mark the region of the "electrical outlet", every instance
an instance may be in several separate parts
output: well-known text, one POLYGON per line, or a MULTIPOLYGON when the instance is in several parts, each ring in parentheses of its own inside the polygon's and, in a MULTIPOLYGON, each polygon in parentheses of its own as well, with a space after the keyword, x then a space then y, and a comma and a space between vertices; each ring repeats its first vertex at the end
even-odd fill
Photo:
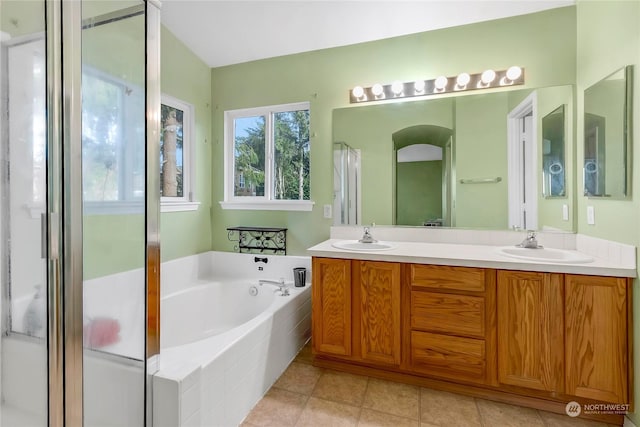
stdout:
POLYGON ((325 219, 329 219, 332 218, 332 205, 328 204, 324 204, 326 205, 323 205, 323 215, 325 219))
POLYGON ((595 225, 595 211, 593 206, 587 206, 587 224, 590 225, 595 225))
POLYGON ((563 204, 562 207, 562 218, 564 221, 568 221, 569 219, 569 209, 568 204, 563 204))

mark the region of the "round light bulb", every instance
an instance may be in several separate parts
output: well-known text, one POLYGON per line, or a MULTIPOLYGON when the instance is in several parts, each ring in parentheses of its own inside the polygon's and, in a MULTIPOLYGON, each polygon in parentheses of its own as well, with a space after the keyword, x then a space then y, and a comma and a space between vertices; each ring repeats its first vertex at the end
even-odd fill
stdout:
POLYGON ((465 86, 470 82, 470 75, 467 73, 462 73, 460 74, 459 74, 456 81, 458 86, 464 87, 465 86))
POLYGON ((414 88, 415 92, 420 93, 424 91, 425 87, 425 81, 423 80, 418 80, 414 82, 414 88))
POLYGON ((396 95, 398 95, 402 94, 404 88, 404 84, 403 83, 399 81, 396 81, 392 83, 391 88, 392 92, 396 95))
POLYGON ((491 69, 488 69, 483 72, 481 76, 481 80, 485 85, 491 83, 495 79, 496 75, 495 71, 491 69))
POLYGON ((371 90, 372 90, 373 95, 377 97, 383 94, 383 87, 381 84, 377 83, 373 85, 371 90))
POLYGON ((514 81, 518 79, 522 74, 522 70, 520 67, 516 66, 512 66, 507 70, 506 75, 506 76, 509 80, 514 81))
POLYGON ((434 84, 436 89, 442 90, 443 89, 447 86, 448 80, 445 76, 440 76, 436 78, 434 84))
POLYGON ((364 90, 363 87, 359 86, 357 86, 352 89, 352 95, 357 99, 361 98, 364 94, 364 90))

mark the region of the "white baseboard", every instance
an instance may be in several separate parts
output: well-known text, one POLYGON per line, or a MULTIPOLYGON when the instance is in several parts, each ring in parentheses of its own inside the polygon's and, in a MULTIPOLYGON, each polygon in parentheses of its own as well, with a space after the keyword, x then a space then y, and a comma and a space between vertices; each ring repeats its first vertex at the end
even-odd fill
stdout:
POLYGON ((631 419, 626 416, 625 415, 624 420, 623 427, 637 427, 631 419))

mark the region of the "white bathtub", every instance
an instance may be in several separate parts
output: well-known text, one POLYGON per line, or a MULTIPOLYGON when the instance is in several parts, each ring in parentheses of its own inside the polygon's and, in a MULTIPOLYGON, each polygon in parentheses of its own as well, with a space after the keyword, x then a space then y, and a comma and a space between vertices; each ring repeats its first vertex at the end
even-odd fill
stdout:
POLYGON ((271 286, 260 286, 254 281, 242 281, 208 282, 190 287, 184 290, 175 292, 161 299, 161 341, 163 349, 186 344, 228 331, 249 321, 265 311, 274 301, 276 294, 271 286))
POLYGON ((211 252, 162 264, 161 335, 161 351, 158 371, 153 380, 154 426, 238 426, 251 409, 281 374, 310 336, 310 285, 296 289, 292 284, 294 267, 306 267, 308 271, 307 281, 310 281, 310 261, 309 257, 267 256, 268 263, 255 261, 255 255, 211 252), (289 283, 291 295, 281 297, 274 286, 257 284, 259 279, 277 280, 282 277, 289 283))

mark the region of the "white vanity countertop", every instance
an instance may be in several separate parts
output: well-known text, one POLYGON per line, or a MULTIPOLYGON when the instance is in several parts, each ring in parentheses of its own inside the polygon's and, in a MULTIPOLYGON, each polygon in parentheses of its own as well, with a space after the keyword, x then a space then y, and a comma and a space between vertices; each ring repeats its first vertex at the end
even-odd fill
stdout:
POLYGON ((380 261, 457 266, 545 272, 621 277, 636 277, 637 271, 635 266, 614 262, 593 256, 594 261, 587 263, 577 263, 543 262, 512 258, 501 254, 498 246, 470 244, 433 243, 396 241, 390 242, 395 248, 382 251, 353 251, 336 248, 331 244, 342 241, 341 239, 329 239, 306 250, 310 256, 380 261))

